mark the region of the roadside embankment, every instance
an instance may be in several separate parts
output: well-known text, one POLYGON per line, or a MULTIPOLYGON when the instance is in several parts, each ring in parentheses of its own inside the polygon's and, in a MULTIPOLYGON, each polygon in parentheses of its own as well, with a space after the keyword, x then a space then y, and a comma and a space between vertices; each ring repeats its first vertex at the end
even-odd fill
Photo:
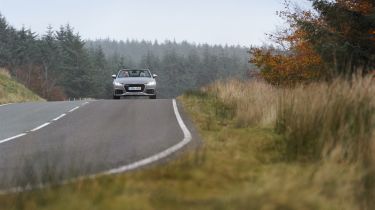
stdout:
POLYGON ((3 69, 0 69, 0 106, 1 104, 14 103, 32 101, 39 101, 43 100, 43 99, 28 89, 23 85, 12 79, 10 75, 7 70, 3 69))

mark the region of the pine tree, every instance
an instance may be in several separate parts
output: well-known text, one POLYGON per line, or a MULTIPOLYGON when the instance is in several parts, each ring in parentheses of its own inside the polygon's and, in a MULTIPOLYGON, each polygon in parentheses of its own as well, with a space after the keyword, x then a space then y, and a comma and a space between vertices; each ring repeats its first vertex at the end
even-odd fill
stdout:
POLYGON ((66 27, 61 27, 57 34, 58 45, 59 53, 60 58, 62 59, 61 66, 62 75, 61 84, 68 96, 77 98, 80 97, 85 97, 89 95, 90 88, 90 83, 92 82, 92 78, 89 72, 90 70, 90 66, 88 54, 85 48, 84 49, 85 43, 81 38, 79 34, 75 34, 72 28, 68 25, 64 26, 66 27))

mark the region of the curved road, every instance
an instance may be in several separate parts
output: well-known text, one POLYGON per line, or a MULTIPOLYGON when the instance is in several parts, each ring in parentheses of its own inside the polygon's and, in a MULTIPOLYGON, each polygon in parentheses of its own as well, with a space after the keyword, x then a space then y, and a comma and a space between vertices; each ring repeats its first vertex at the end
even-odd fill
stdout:
POLYGON ((0 106, 0 189, 15 187, 67 179, 82 176, 107 173, 117 173, 137 168, 154 162, 164 158, 179 150, 188 144, 197 140, 197 136, 191 127, 190 123, 183 116, 174 100, 144 100, 138 99, 115 101, 111 100, 89 101, 61 102, 29 103, 15 104, 0 106))

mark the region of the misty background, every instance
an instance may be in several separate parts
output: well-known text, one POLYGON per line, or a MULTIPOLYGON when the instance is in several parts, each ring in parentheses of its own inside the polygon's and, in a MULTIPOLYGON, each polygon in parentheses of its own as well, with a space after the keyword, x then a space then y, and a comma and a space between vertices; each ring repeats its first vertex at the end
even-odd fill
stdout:
POLYGON ((219 1, 173 1, 169 0, 157 1, 121 1, 117 0, 103 1, 79 1, 67 0, 63 2, 41 0, 31 1, 9 0, 0 0, 0 37, 0 66, 9 70, 13 77, 44 98, 51 100, 58 100, 83 97, 104 98, 112 98, 111 75, 123 68, 148 68, 154 73, 158 74, 159 89, 158 96, 165 98, 175 97, 187 90, 196 89, 219 79, 240 78, 247 78, 249 71, 254 68, 249 62, 248 52, 250 45, 264 45, 264 33, 272 31, 281 21, 275 14, 277 10, 282 10, 282 0, 257 1, 253 0, 219 1))
POLYGON ((23 26, 33 29, 36 33, 41 34, 45 32, 48 25, 57 28, 68 23, 76 29, 81 34, 83 38, 92 40, 109 38, 117 40, 136 39, 162 42, 165 40, 186 41, 199 44, 205 43, 209 44, 238 45, 248 47, 252 44, 260 44, 265 41, 264 34, 273 31, 276 25, 281 25, 282 21, 276 16, 276 11, 283 9, 282 0, 266 0, 262 1, 256 0, 206 0, 202 1, 198 0, 183 1, 179 0, 161 0, 157 1, 141 0, 110 0, 106 1, 96 0, 68 0, 60 1, 38 0, 29 1, 25 0, 0 0, 0 11, 7 19, 11 25, 19 29, 23 26))

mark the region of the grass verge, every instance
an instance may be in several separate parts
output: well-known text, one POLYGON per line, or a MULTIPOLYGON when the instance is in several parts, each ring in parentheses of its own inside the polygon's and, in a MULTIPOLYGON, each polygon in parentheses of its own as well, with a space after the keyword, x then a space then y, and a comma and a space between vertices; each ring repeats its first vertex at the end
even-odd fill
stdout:
POLYGON ((13 103, 23 102, 30 101, 39 101, 44 100, 28 89, 24 86, 11 79, 10 74, 4 69, 0 69, 0 104, 13 103))
POLYGON ((336 210, 371 209, 373 179, 371 177, 371 168, 366 165, 370 159, 355 155, 344 156, 345 153, 353 154, 359 148, 344 143, 351 140, 356 146, 363 143, 368 146, 374 128, 371 119, 362 123, 364 115, 372 115, 372 100, 368 101, 366 96, 372 94, 373 87, 369 81, 356 82, 357 86, 342 81, 337 84, 315 84, 311 86, 285 90, 276 89, 263 83, 250 83, 231 81, 214 84, 200 91, 187 93, 179 99, 184 105, 185 110, 190 114, 204 140, 204 145, 201 149, 189 152, 176 160, 160 166, 155 166, 142 170, 120 175, 80 181, 71 184, 27 192, 0 196, 0 209, 129 209, 133 210, 140 209, 232 209, 277 210, 313 210, 317 209, 336 210), (351 103, 354 108, 363 108, 365 113, 358 119, 346 111, 351 103), (347 117, 336 120, 327 114, 339 108, 336 103, 339 99, 343 108, 339 114, 347 117), (293 134, 301 128, 301 124, 307 127, 299 131, 310 134, 311 130, 319 133, 310 136, 306 141, 297 137, 301 133, 293 134), (326 122, 330 129, 324 129, 320 126, 316 127, 319 122, 326 122), (328 153, 323 144, 326 140, 332 152, 328 153), (335 147, 329 139, 337 139, 335 147), (348 90, 348 97, 340 97, 348 90), (303 152, 312 145, 312 151, 303 152), (319 100, 328 102, 320 106, 319 100), (355 121, 359 126, 351 127, 355 121), (342 145, 340 136, 345 137, 342 145), (318 121, 311 124, 311 118, 318 121), (319 148, 313 141, 318 141, 319 148), (361 97, 355 97, 361 92, 361 97), (335 132, 337 127, 341 132, 335 132))

